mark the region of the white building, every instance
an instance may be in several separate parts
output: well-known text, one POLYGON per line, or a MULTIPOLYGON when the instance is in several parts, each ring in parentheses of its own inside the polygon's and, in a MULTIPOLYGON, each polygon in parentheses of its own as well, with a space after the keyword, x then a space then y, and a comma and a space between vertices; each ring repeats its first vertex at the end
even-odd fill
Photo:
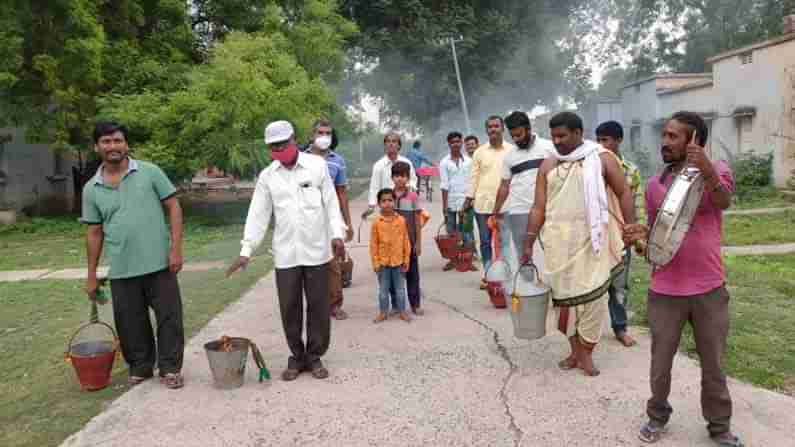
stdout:
POLYGON ((602 121, 613 120, 621 122, 625 129, 625 144, 633 150, 647 152, 654 164, 660 165, 660 138, 663 124, 675 112, 685 110, 699 113, 706 119, 710 132, 707 150, 712 158, 730 160, 742 153, 773 154, 773 182, 778 187, 786 187, 795 169, 795 32, 789 27, 789 33, 777 38, 716 55, 706 61, 712 65, 712 73, 682 74, 660 74, 630 83, 623 87, 619 104, 602 99, 592 101, 581 110, 586 125, 591 131, 602 121))

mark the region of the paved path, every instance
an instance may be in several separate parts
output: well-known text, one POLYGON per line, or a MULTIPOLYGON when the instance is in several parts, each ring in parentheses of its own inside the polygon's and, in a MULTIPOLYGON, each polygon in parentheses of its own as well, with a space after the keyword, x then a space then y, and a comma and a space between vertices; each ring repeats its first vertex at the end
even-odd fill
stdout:
MULTIPOLYGON (((644 420, 644 404, 648 396, 649 340, 641 332, 638 346, 627 350, 607 336, 594 355, 603 375, 589 379, 577 372, 561 372, 555 365, 566 353, 567 341, 556 333, 534 343, 514 339, 508 311, 494 309, 478 288, 478 273, 441 272, 442 261, 434 248, 431 233, 438 225, 439 210, 434 208, 433 219, 426 229, 422 269, 426 314, 409 324, 394 319, 377 326, 370 323, 375 313, 375 276, 370 270, 366 249, 362 246, 350 250, 356 265, 352 288, 346 290, 345 307, 351 319, 333 323, 331 348, 324 358, 332 376, 320 382, 305 374, 291 384, 276 379, 271 385, 258 384, 250 360, 244 387, 226 392, 213 387, 202 344, 223 334, 252 337, 260 346, 275 376, 285 367, 288 353, 280 324, 273 274, 262 279, 255 287, 208 324, 187 346, 185 361, 186 388, 179 391, 168 391, 156 382, 145 383, 126 393, 62 445, 67 446, 304 446, 459 446, 592 447, 641 446, 635 432, 644 420)), ((749 441, 747 446, 792 446, 791 430, 795 425, 795 399, 732 381, 731 389, 735 402, 735 427, 749 441)), ((676 410, 668 435, 659 446, 711 446, 702 421, 698 400, 700 372, 694 360, 678 357, 671 401, 676 410)), ((354 216, 360 215, 362 203, 355 203, 354 216)))
POLYGON ((738 256, 763 255, 771 255, 795 253, 795 243, 788 243, 790 244, 768 245, 731 246, 724 246, 721 250, 723 254, 738 256))
MULTIPOLYGON (((0 282, 7 282, 31 280, 60 279, 85 279, 88 271, 84 268, 78 268, 76 269, 58 269, 60 270, 49 269, 18 271, 0 271, 0 282)), ((222 261, 205 262, 189 263, 184 265, 183 271, 188 272, 200 272, 219 269, 222 269, 228 266, 228 262, 222 261)), ((103 277, 107 276, 108 266, 98 268, 98 276, 103 277)))
POLYGON ((789 207, 767 208, 762 208, 739 210, 731 210, 724 211, 724 215, 747 215, 770 214, 783 213, 788 211, 795 210, 795 206, 791 206, 789 207))

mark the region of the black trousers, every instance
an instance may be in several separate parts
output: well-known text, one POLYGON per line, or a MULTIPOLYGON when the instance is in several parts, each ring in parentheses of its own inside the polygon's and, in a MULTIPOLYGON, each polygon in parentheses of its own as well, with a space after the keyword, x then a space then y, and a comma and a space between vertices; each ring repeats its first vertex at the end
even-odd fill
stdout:
POLYGON ((176 275, 167 269, 161 271, 130 278, 110 280, 113 299, 113 308, 115 325, 118 332, 123 356, 129 367, 130 375, 145 377, 152 376, 156 363, 161 375, 178 372, 182 369, 184 347, 183 311, 179 286, 176 275), (154 310, 157 327, 156 340, 150 320, 149 307, 154 310))
POLYGON ((729 295, 725 287, 722 286, 704 294, 684 297, 661 295, 649 289, 647 310, 652 339, 650 381, 652 395, 647 404, 647 413, 649 418, 665 425, 669 420, 673 411, 668 399, 670 394, 673 362, 680 342, 681 334, 685 324, 689 323, 692 327, 702 375, 701 386, 701 403, 703 416, 708 423, 707 428, 711 435, 715 436, 730 431, 730 422, 732 414, 732 402, 723 370, 723 356, 726 349, 726 342, 730 326, 729 295))
POLYGON ((324 264, 319 266, 302 266, 286 269, 276 269, 276 283, 283 326, 289 348, 292 354, 288 362, 288 368, 300 370, 310 368, 319 361, 328 349, 330 342, 330 332, 331 324, 329 312, 329 264, 324 264), (304 294, 306 298, 307 315, 306 344, 303 340, 304 294))

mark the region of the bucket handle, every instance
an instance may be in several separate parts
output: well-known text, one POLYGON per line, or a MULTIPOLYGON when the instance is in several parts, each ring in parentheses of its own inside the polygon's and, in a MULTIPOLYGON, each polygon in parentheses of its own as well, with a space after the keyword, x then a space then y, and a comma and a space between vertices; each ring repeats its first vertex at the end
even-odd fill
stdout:
POLYGON ((438 228, 437 232, 436 233, 437 238, 440 237, 442 228, 446 227, 446 223, 444 222, 442 222, 438 228))
POLYGON ((516 287, 519 276, 523 268, 528 267, 532 269, 534 273, 536 279, 536 283, 543 285, 545 285, 543 281, 541 280, 538 269, 532 261, 528 261, 519 266, 515 275, 514 276, 514 282, 513 286, 514 296, 516 293, 516 287))
POLYGON ((109 325, 98 318, 98 309, 96 301, 92 300, 91 303, 89 322, 82 325, 71 335, 64 356, 64 357, 68 362, 71 358, 71 353, 74 339, 81 330, 91 325, 98 324, 107 327, 113 335, 113 347, 114 351, 118 351, 119 345, 118 337, 115 330, 109 325))
POLYGON ((366 217, 363 216, 363 217, 358 226, 357 233, 357 243, 361 244, 361 236, 362 226, 366 221, 366 217))

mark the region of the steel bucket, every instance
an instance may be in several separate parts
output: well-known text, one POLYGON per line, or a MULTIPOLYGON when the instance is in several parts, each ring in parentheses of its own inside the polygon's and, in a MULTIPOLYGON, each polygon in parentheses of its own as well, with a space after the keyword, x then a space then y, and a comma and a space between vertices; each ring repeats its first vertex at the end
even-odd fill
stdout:
POLYGON ((219 340, 209 342, 204 345, 208 360, 209 366, 213 376, 215 387, 222 389, 229 389, 238 388, 242 386, 244 382, 246 364, 250 345, 250 340, 243 338, 235 337, 230 339, 231 347, 231 351, 227 352, 223 350, 222 342, 219 340))
POLYGON ((542 283, 537 269, 534 264, 528 263, 519 267, 514 278, 514 282, 511 307, 511 316, 514 328, 514 336, 519 339, 534 340, 544 337, 546 333, 546 326, 548 307, 550 296, 550 289, 542 283), (528 279, 525 284, 518 284, 520 277, 529 267, 535 279, 533 282, 528 279))

